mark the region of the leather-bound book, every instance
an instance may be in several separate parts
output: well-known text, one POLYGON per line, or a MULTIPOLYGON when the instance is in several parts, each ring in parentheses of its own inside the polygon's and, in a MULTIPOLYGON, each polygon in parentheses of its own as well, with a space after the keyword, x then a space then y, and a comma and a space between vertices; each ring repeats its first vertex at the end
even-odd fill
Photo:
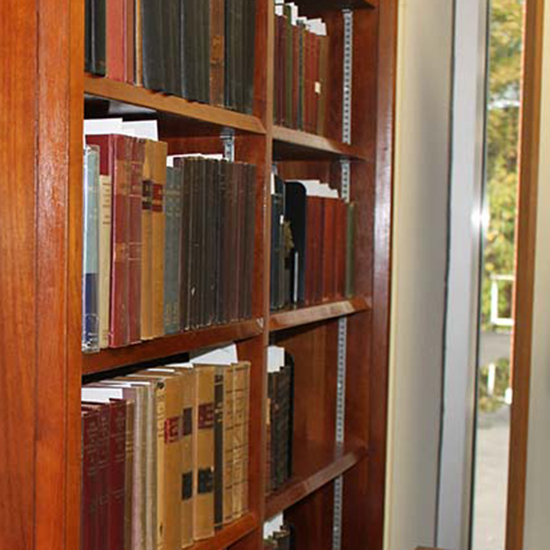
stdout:
POLYGON ((142 78, 143 86, 152 90, 166 90, 166 74, 164 58, 164 48, 163 31, 162 27, 164 14, 163 10, 164 8, 163 4, 155 0, 140 0, 140 15, 139 19, 141 26, 139 33, 142 39, 141 53, 142 67, 142 78))
POLYGON ((129 319, 129 242, 130 230, 129 197, 131 177, 131 162, 132 138, 120 135, 92 135, 87 137, 87 144, 100 146, 100 174, 112 177, 113 193, 113 202, 111 272, 109 347, 121 347, 130 344, 129 319))
POLYGON ((99 496, 98 467, 99 411, 91 409, 83 409, 81 413, 82 431, 82 461, 81 484, 81 541, 80 546, 82 550, 94 550, 98 549, 99 524, 98 520, 99 496))
POLYGON ((318 196, 312 196, 308 198, 308 209, 311 204, 312 216, 312 241, 312 251, 313 263, 311 277, 312 284, 311 303, 319 303, 322 299, 322 285, 323 265, 322 263, 324 242, 318 237, 324 234, 324 208, 325 198, 318 196))
POLYGON ((301 74, 300 51, 300 28, 297 24, 292 26, 292 50, 293 62, 292 67, 293 71, 291 84, 292 84, 291 90, 293 107, 292 118, 292 128, 299 129, 300 127, 300 90, 301 74))
POLYGON ((290 128, 294 127, 293 123, 295 107, 292 89, 293 91, 294 69, 294 35, 292 21, 292 7, 288 4, 284 4, 285 24, 285 35, 284 39, 285 45, 285 125, 290 128))
POLYGON ((297 39, 297 48, 296 52, 298 60, 297 75, 296 97, 297 111, 297 123, 296 127, 301 130, 305 130, 305 89, 307 84, 305 79, 306 77, 306 47, 305 26, 304 22, 299 20, 296 27, 297 39))
POLYGON ((182 538, 181 529, 181 494, 182 488, 181 484, 182 466, 182 434, 181 430, 184 390, 184 379, 172 369, 161 367, 142 371, 138 373, 145 377, 152 377, 162 382, 165 387, 165 414, 163 435, 164 451, 164 469, 163 484, 164 504, 163 508, 164 514, 163 522, 164 530, 164 550, 180 550, 182 538))
POLYGON ((131 176, 129 192, 129 287, 128 307, 129 327, 129 339, 131 344, 141 342, 141 324, 142 246, 142 211, 143 173, 145 153, 145 139, 131 138, 132 155, 131 160, 131 176))
POLYGON ((355 241, 356 207, 354 203, 347 203, 347 221, 346 244, 346 276, 345 295, 348 297, 352 297, 355 292, 355 241))
POLYGON ((135 80, 135 70, 136 60, 135 41, 136 19, 136 0, 124 0, 124 19, 126 27, 124 35, 125 39, 125 81, 130 84, 134 84, 135 80))
POLYGON ((233 444, 233 515, 234 519, 241 517, 247 509, 248 503, 248 394, 249 390, 248 379, 249 363, 245 361, 241 361, 234 365, 234 390, 233 401, 234 405, 233 444))
POLYGON ((336 216, 337 198, 323 198, 324 205, 323 210, 323 230, 322 263, 321 271, 322 275, 321 296, 324 301, 328 301, 335 298, 335 292, 334 290, 336 277, 334 260, 336 256, 335 228, 336 224, 336 216))
POLYGON ((292 302, 302 304, 306 303, 306 277, 309 278, 306 274, 309 263, 311 260, 306 243, 308 207, 306 191, 304 185, 297 181, 289 181, 285 183, 285 217, 289 223, 294 249, 293 253, 297 253, 298 260, 293 265, 294 271, 291 275, 291 292, 292 302))
MULTIPOLYGON (((244 312, 244 318, 252 318, 253 299, 253 278, 255 263, 255 243, 256 199, 257 177, 257 168, 253 165, 247 165, 246 190, 246 196, 245 219, 246 226, 245 231, 245 250, 244 265, 245 289, 244 293, 245 297, 244 312)), ((284 214, 284 204, 283 206, 283 216, 284 214)))
POLYGON ((221 203, 220 218, 221 233, 219 255, 220 261, 219 270, 218 307, 218 321, 225 324, 229 319, 229 312, 228 308, 230 289, 232 274, 232 264, 231 259, 232 255, 231 244, 232 240, 231 235, 231 221, 233 216, 231 199, 232 189, 233 172, 234 164, 225 161, 222 165, 222 170, 219 190, 221 203))
POLYGON ((154 170, 155 162, 155 142, 151 140, 145 140, 145 149, 143 175, 142 190, 142 194, 141 227, 142 231, 141 296, 141 340, 147 340, 153 338, 153 307, 152 300, 153 292, 152 273, 153 265, 152 256, 153 252, 152 247, 152 229, 154 170))
POLYGON ((165 369, 173 370, 181 376, 183 383, 183 400, 181 429, 182 441, 181 474, 181 548, 190 547, 194 541, 193 535, 194 521, 194 495, 196 491, 193 478, 194 474, 194 446, 195 442, 194 433, 194 415, 196 384, 196 375, 195 370, 190 363, 168 364, 165 369))
POLYGON ((223 523, 228 525, 233 519, 233 437, 234 423, 233 419, 234 411, 233 401, 234 397, 234 365, 221 366, 223 373, 224 396, 223 409, 223 523))
POLYGON ((165 241, 165 225, 164 198, 166 182, 166 174, 167 144, 163 142, 154 142, 154 156, 152 210, 152 238, 151 242, 152 252, 152 331, 153 337, 159 337, 164 335, 164 263, 165 241))
POLYGON ((210 0, 210 104, 220 106, 224 106, 225 75, 225 0, 210 0))
POLYGON ((125 58, 126 42, 125 5, 125 0, 108 0, 106 4, 107 8, 106 29, 106 56, 107 76, 112 79, 123 82, 125 79, 125 58))
POLYGON ((125 462, 125 493, 124 516, 124 549, 132 549, 136 546, 133 541, 134 534, 133 529, 134 478, 134 465, 137 460, 137 449, 135 449, 135 432, 136 404, 134 400, 126 400, 126 407, 125 462))
POLYGON ((82 352, 90 353, 99 351, 99 232, 99 201, 100 187, 99 164, 99 150, 97 146, 86 146, 84 153, 83 204, 83 236, 82 289, 82 352))
POLYGON ((99 76, 105 76, 106 72, 106 0, 86 0, 85 15, 86 19, 85 26, 85 69, 86 71, 99 76))
POLYGON ((111 443, 110 430, 110 404, 83 403, 81 408, 85 411, 95 410, 98 415, 97 460, 97 470, 96 474, 97 486, 97 534, 95 538, 96 548, 108 548, 110 543, 109 528, 109 517, 110 483, 109 477, 110 463, 110 447, 111 443))
POLYGON ((138 86, 143 86, 143 0, 135 0, 134 4, 135 6, 135 19, 134 42, 135 59, 134 60, 134 83, 138 86))
POLYGON ((243 88, 243 112, 251 115, 253 111, 254 89, 255 53, 256 25, 256 0, 243 0, 244 4, 243 11, 243 45, 242 56, 244 61, 243 88))
POLYGON ((195 367, 196 377, 194 430, 195 442, 194 446, 195 460, 195 483, 196 491, 194 499, 194 540, 202 540, 214 536, 214 455, 215 437, 214 433, 215 413, 215 367, 195 367))
POLYGON ((181 169, 169 167, 167 171, 167 176, 165 198, 165 260, 164 283, 164 334, 174 334, 179 332, 179 299, 180 283, 179 279, 180 243, 181 233, 180 229, 181 221, 181 169))
POLYGON ((159 4, 159 8, 162 12, 163 16, 162 23, 162 32, 161 39, 163 42, 165 80, 164 87, 164 91, 177 96, 181 96, 181 82, 179 56, 180 58, 179 42, 180 0, 164 0, 159 4))
POLYGON ((321 135, 325 135, 326 128, 327 108, 327 94, 329 63, 329 37, 325 36, 318 36, 319 46, 319 86, 320 90, 318 107, 317 130, 317 134, 321 135))
POLYGON ((225 432, 224 425, 225 385, 224 367, 217 366, 215 374, 214 403, 214 526, 215 530, 222 529, 224 522, 224 496, 225 492, 224 465, 225 454, 224 441, 225 432))

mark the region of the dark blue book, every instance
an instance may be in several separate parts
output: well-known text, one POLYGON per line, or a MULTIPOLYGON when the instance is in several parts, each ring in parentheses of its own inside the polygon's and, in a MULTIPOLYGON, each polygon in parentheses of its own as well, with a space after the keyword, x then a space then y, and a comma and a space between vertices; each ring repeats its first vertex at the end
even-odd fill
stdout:
POLYGON ((84 151, 83 174, 83 264, 82 287, 82 352, 91 353, 99 351, 99 294, 98 290, 99 280, 99 177, 99 146, 86 146, 84 151))

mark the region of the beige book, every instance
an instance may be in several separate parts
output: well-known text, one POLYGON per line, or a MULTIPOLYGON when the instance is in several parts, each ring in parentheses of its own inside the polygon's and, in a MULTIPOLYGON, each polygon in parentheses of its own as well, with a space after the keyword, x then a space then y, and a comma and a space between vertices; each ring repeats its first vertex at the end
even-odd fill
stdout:
POLYGON ((233 519, 233 421, 233 404, 234 384, 233 380, 234 376, 234 366, 232 365, 218 367, 223 371, 224 381, 224 419, 223 423, 224 427, 223 450, 224 461, 223 466, 224 471, 223 476, 223 520, 225 524, 230 523, 233 519))
POLYGON ((248 396, 249 390, 248 375, 250 363, 245 361, 234 364, 233 385, 233 488, 232 494, 233 502, 233 519, 241 517, 248 507, 248 396))
POLYGON ((183 411, 182 434, 182 472, 181 519, 182 549, 192 545, 194 541, 193 529, 194 523, 194 511, 193 513, 195 491, 194 482, 194 417, 195 395, 195 371, 190 363, 168 365, 164 368, 172 369, 180 374, 183 379, 183 411))
POLYGON ((111 255, 112 212, 112 183, 111 176, 100 175, 100 206, 99 253, 99 279, 98 284, 99 306, 99 342, 100 348, 107 348, 109 344, 110 306, 111 255))
POLYGON ((142 246, 141 269, 141 340, 147 340, 153 338, 152 289, 152 203, 154 171, 155 151, 155 142, 151 140, 145 140, 145 151, 143 173, 142 206, 142 246))
POLYGON ((164 196, 166 184, 167 162, 167 144, 163 142, 152 142, 154 146, 153 190, 152 195, 152 228, 151 232, 152 238, 152 271, 151 275, 152 295, 152 331, 153 337, 160 337, 164 335, 164 264, 165 242, 165 200, 164 196))
POLYGON ((166 415, 166 388, 163 380, 137 374, 132 374, 127 377, 133 382, 144 382, 152 385, 154 402, 151 408, 153 413, 150 424, 149 437, 156 439, 156 444, 151 445, 155 453, 152 467, 149 473, 147 497, 151 504, 150 508, 155 508, 149 517, 149 527, 154 533, 155 550, 164 550, 164 519, 165 515, 164 508, 165 503, 164 490, 164 469, 165 465, 164 448, 164 426, 166 415))
POLYGON ((195 366, 196 375, 195 380, 196 385, 195 390, 194 425, 193 432, 195 441, 194 448, 195 462, 194 483, 196 490, 194 501, 194 540, 201 540, 212 537, 214 533, 214 412, 215 384, 216 366, 195 366))

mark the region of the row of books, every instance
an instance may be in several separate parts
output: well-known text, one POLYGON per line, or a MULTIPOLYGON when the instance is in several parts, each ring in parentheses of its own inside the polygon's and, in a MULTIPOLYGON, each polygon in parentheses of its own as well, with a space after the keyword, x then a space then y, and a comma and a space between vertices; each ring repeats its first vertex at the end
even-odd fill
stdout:
POLYGON ((284 3, 275 0, 275 57, 274 123, 292 128, 323 135, 325 130, 325 120, 329 58, 329 40, 325 23, 320 19, 310 19, 298 16, 298 9, 295 3, 284 3))
POLYGON ((281 346, 268 346, 268 393, 266 418, 267 422, 266 439, 267 443, 266 456, 266 493, 269 494, 278 490, 292 477, 293 406, 294 398, 293 380, 294 364, 292 356, 281 346))
POLYGON ((256 0, 167 0, 163 2, 152 0, 86 0, 85 69, 91 73, 200 102, 226 107, 251 114, 253 102, 256 0))
POLYGON ((213 536, 216 530, 242 516, 248 510, 248 475, 249 363, 235 360, 236 354, 231 347, 197 356, 190 363, 172 364, 82 386, 82 449, 81 550, 157 550, 177 550, 213 536))
POLYGON ((272 191, 271 275, 270 298, 271 310, 277 310, 293 305, 309 305, 354 295, 354 275, 355 205, 339 198, 338 191, 317 180, 285 181, 274 175, 272 191))
POLYGON ((173 166, 167 167, 167 143, 117 134, 87 135, 84 166, 83 351, 96 352, 105 347, 120 347, 190 329, 251 317, 251 293, 254 258, 254 226, 256 171, 254 166, 198 156, 170 157, 173 166))

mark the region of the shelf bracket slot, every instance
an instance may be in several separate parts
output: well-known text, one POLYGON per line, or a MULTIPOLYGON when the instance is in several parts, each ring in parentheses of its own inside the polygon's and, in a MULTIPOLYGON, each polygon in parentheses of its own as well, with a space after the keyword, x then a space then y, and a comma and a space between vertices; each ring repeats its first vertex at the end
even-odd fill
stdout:
POLYGON ((230 128, 226 128, 221 132, 220 137, 223 143, 224 153, 224 159, 230 162, 235 162, 235 134, 234 129, 230 128))

